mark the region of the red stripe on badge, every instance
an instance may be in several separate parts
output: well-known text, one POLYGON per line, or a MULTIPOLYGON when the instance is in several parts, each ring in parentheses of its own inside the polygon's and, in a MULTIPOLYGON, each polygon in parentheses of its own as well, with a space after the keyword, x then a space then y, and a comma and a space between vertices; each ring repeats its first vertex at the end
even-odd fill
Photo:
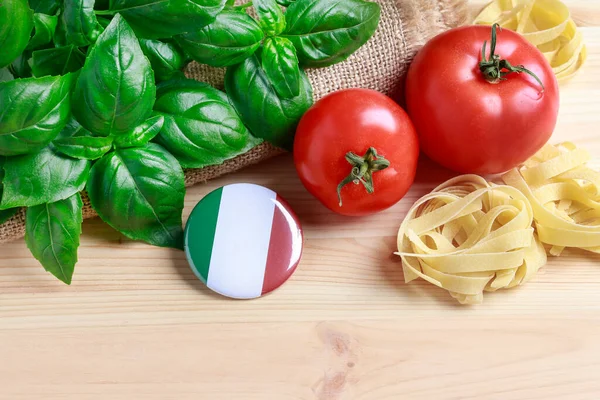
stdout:
POLYGON ((298 265, 301 256, 303 236, 299 221, 286 201, 277 195, 273 219, 268 253, 262 291, 262 295, 270 292, 276 289, 289 279, 298 265))

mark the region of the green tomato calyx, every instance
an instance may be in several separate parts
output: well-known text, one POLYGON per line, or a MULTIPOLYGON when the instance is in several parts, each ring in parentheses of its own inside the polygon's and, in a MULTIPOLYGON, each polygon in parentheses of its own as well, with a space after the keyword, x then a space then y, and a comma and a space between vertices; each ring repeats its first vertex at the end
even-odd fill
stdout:
POLYGON ((486 56, 486 51, 487 41, 484 41, 482 52, 482 59, 479 64, 479 68, 487 81, 491 83, 497 83, 503 80, 506 80, 505 76, 512 73, 526 73, 534 78, 542 86, 542 93, 545 89, 545 88, 542 82, 536 74, 526 68, 522 65, 512 66, 508 60, 501 59, 501 55, 495 54, 497 39, 497 29, 502 29, 498 23, 492 25, 492 31, 490 55, 489 60, 486 56))
POLYGON ((340 208, 342 206, 341 191, 343 187, 350 183, 358 184, 362 183, 368 193, 370 194, 374 192, 373 178, 373 173, 389 167, 390 162, 382 156, 378 155, 376 149, 371 146, 367 151, 363 157, 351 152, 346 153, 345 158, 352 166, 351 172, 337 187, 337 194, 340 208))

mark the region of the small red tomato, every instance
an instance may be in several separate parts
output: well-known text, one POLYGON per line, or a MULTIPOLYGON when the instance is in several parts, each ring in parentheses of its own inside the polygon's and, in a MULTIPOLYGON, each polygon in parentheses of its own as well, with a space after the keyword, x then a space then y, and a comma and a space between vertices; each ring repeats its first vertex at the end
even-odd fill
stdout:
POLYGON ((405 111, 388 97, 376 91, 364 89, 347 89, 330 94, 315 103, 302 118, 296 132, 293 155, 296 169, 305 188, 327 207, 337 213, 352 216, 368 215, 384 210, 398 202, 407 192, 414 180, 419 152, 418 140, 414 127, 405 111))
POLYGON ((406 98, 407 110, 416 128, 423 152, 436 162, 450 169, 464 173, 491 174, 504 172, 524 162, 539 150, 549 139, 556 125, 559 103, 558 83, 550 65, 542 53, 522 36, 507 29, 500 30, 490 26, 468 26, 450 30, 435 37, 422 48, 410 66, 406 81, 406 98))

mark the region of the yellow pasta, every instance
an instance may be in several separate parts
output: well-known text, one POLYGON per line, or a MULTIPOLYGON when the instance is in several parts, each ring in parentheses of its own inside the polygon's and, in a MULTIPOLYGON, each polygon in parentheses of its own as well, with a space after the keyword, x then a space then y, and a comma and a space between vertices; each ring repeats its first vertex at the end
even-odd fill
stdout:
POLYGON ((536 230, 542 242, 551 246, 550 253, 559 256, 565 247, 576 247, 600 253, 600 173, 587 167, 586 163, 590 158, 589 153, 571 143, 567 142, 554 146, 548 144, 521 167, 507 172, 502 178, 505 183, 516 188, 526 196, 532 205, 536 230))
POLYGON ((558 0, 493 0, 475 19, 474 24, 491 25, 498 22, 501 26, 518 32, 538 48, 548 59, 558 80, 562 82, 570 78, 581 68, 587 57, 587 51, 583 38, 574 21, 570 17, 570 13, 566 5, 558 0))
POLYGON ((546 263, 546 254, 543 247, 536 237, 532 228, 533 212, 530 202, 520 191, 510 186, 490 184, 479 175, 463 175, 446 182, 418 201, 409 211, 398 232, 398 254, 402 259, 405 281, 409 282, 419 277, 447 291, 462 304, 477 304, 483 301, 483 292, 513 287, 525 283, 546 263))

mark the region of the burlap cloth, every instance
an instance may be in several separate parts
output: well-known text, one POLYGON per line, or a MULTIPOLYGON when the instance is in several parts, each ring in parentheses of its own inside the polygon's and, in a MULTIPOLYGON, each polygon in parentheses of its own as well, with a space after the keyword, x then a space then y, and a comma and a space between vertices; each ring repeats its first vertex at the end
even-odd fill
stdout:
MULTIPOLYGON (((467 0, 376 0, 382 7, 381 20, 377 31, 373 38, 345 62, 326 68, 306 71, 313 85, 315 100, 331 92, 346 88, 355 87, 370 88, 381 92, 401 101, 402 78, 415 54, 426 41, 440 32, 467 23, 467 0)), ((243 168, 282 153, 279 149, 265 143, 242 155, 227 161, 221 165, 197 169, 188 169, 185 173, 186 186, 191 186, 243 168)), ((223 90, 224 69, 217 69, 192 62, 186 69, 186 76, 205 82, 223 90)), ((23 209, 16 216, 0 226, 0 243, 7 242, 24 236, 25 230, 24 222, 25 214, 23 209)), ((84 195, 84 218, 95 217, 96 213, 91 209, 87 196, 84 195)))

